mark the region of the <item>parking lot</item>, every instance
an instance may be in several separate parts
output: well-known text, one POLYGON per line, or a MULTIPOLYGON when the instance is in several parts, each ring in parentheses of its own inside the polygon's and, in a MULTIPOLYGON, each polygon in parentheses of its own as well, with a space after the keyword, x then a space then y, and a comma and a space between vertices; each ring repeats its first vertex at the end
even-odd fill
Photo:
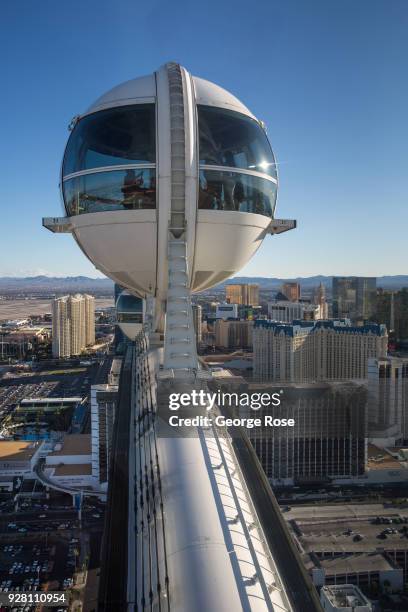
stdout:
MULTIPOLYGON (((63 539, 51 543, 47 545, 42 541, 11 544, 1 544, 0 549, 0 592, 21 591, 68 590, 73 584, 73 576, 78 554, 78 540, 73 537, 73 541, 67 541, 63 539)), ((21 606, 18 610, 31 610, 30 605, 23 608, 21 606)))
POLYGON ((6 413, 8 408, 14 407, 21 399, 27 398, 35 398, 55 396, 55 390, 58 386, 58 382, 52 382, 31 383, 27 382, 27 379, 22 379, 19 384, 11 384, 7 386, 0 386, 0 416, 6 413))
MULTIPOLYGON (((24 399, 42 398, 79 397, 84 398, 89 394, 90 386, 99 372, 99 363, 88 366, 52 372, 48 370, 42 373, 37 372, 0 380, 0 434, 6 436, 14 431, 9 429, 14 423, 13 417, 16 406, 24 399)), ((85 406, 74 412, 72 424, 74 431, 80 431, 86 414, 85 406)), ((31 439, 30 435, 36 435, 28 428, 14 433, 25 436, 25 439, 31 439)), ((46 431, 40 431, 41 435, 47 436, 46 431)))
POLYGON ((370 551, 395 550, 408 550, 408 507, 396 507, 381 504, 351 505, 342 506, 310 507, 297 507, 284 512, 284 516, 290 523, 294 533, 304 552, 324 553, 330 551, 346 553, 362 553, 370 551))

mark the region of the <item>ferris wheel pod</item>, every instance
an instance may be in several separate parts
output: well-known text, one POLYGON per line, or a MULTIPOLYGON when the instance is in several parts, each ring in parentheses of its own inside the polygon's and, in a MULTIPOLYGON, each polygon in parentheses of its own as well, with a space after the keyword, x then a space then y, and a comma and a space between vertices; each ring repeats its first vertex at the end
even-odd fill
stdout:
POLYGON ((168 63, 152 75, 131 80, 116 87, 97 100, 83 115, 75 118, 66 148, 61 171, 61 190, 71 232, 81 248, 98 269, 133 293, 142 297, 153 296, 164 302, 168 297, 168 233, 175 223, 180 226, 186 245, 188 277, 188 288, 193 292, 209 288, 237 273, 249 260, 259 247, 274 216, 277 191, 277 176, 275 159, 263 126, 237 98, 219 86, 194 76, 178 65, 168 63), (175 72, 179 75, 178 87, 171 82, 175 72))
POLYGON ((124 335, 131 340, 134 340, 138 334, 142 331, 145 318, 145 301, 140 298, 124 290, 119 296, 116 303, 116 319, 119 327, 124 335))

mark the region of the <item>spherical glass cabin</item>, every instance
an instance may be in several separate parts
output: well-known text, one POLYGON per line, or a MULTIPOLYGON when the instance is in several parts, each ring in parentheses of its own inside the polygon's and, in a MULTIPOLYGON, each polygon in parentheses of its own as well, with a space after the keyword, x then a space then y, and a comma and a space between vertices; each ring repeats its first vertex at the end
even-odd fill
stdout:
POLYGON ((70 219, 75 239, 96 267, 123 286, 143 297, 150 295, 165 299, 167 290, 167 248, 168 228, 171 223, 173 201, 184 202, 184 217, 190 286, 193 291, 206 289, 238 272, 257 250, 274 215, 278 182, 274 157, 263 126, 238 99, 217 85, 193 76, 179 65, 182 86, 177 104, 171 101, 175 91, 169 75, 174 64, 164 66, 152 75, 132 80, 115 88, 103 96, 83 115, 75 119, 62 164, 61 187, 66 212, 70 219), (174 112, 183 119, 183 156, 175 155, 171 129, 174 112))
POLYGON ((144 303, 142 299, 131 294, 124 290, 119 296, 116 303, 116 319, 120 329, 127 338, 134 340, 138 334, 142 329, 144 321, 144 303))

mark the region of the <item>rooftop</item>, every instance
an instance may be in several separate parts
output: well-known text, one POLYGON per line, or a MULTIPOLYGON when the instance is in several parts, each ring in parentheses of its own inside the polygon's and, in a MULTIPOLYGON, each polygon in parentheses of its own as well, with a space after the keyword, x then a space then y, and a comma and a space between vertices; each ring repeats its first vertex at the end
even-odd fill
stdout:
POLYGON ((57 405, 64 404, 74 404, 78 403, 82 401, 82 397, 65 397, 61 398, 51 397, 42 397, 38 398, 27 398, 20 401, 21 406, 37 404, 57 405))
POLYGON ((253 352, 236 351, 232 353, 222 354, 204 355, 200 356, 200 359, 208 364, 216 364, 224 362, 232 361, 238 359, 248 359, 248 360, 253 358, 253 352))
POLYGON ((76 455, 91 455, 91 434, 70 434, 64 436, 62 443, 62 448, 61 448, 50 453, 51 456, 76 455))
POLYGON ((352 326, 349 319, 329 320, 320 320, 314 321, 294 320, 292 324, 286 323, 282 323, 269 320, 257 319, 255 322, 255 329, 260 328, 272 329, 275 334, 283 334, 292 337, 298 335, 303 335, 316 332, 322 329, 327 329, 337 333, 368 334, 373 334, 379 336, 383 336, 387 333, 385 324, 369 323, 359 326, 352 326))
MULTIPOLYGON (((378 553, 394 550, 408 550, 408 539, 405 534, 408 526, 408 504, 393 506, 374 503, 368 504, 327 505, 314 507, 302 506, 297 506, 284 514, 286 520, 290 521, 292 528, 296 529, 297 536, 305 553, 322 553, 329 552, 340 553, 344 563, 348 562, 346 556, 352 553, 358 558, 361 554, 378 553)), ((372 560, 373 564, 379 563, 375 556, 372 560)))
POLYGON ((331 586, 326 586, 322 587, 322 592, 326 597, 335 607, 340 608, 342 607, 347 608, 359 606, 365 606, 370 604, 366 597, 362 593, 359 588, 354 585, 335 585, 331 586))
POLYGON ((342 556, 323 559, 319 559, 318 564, 320 567, 324 568, 326 575, 345 574, 358 574, 362 572, 391 571, 389 570, 395 569, 388 559, 380 552, 376 552, 372 553, 348 554, 342 556))
POLYGON ((28 460, 32 458, 32 457, 38 449, 40 442, 24 441, 18 441, 0 440, 0 460, 5 461, 17 461, 28 460))
POLYGON ((83 464, 63 464, 56 467, 54 471, 54 476, 61 476, 92 475, 92 463, 85 463, 83 464))
POLYGON ((233 376, 233 374, 227 369, 220 367, 215 367, 213 366, 211 370, 212 374, 212 376, 217 378, 220 377, 225 378, 229 378, 233 376))

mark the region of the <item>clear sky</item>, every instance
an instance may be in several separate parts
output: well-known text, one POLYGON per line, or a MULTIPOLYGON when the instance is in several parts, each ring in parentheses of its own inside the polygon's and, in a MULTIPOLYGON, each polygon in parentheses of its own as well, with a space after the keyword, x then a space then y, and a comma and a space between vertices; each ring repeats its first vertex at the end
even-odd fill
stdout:
POLYGON ((280 237, 268 238, 242 274, 287 277, 321 274, 360 274, 375 275, 408 273, 407 256, 408 208, 407 204, 408 130, 408 0, 207 0, 202 2, 171 0, 2 0, 0 25, 1 75, 0 201, 1 207, 0 275, 28 275, 42 273, 62 275, 99 275, 70 236, 52 234, 41 228, 41 217, 61 215, 58 176, 69 120, 109 88, 125 80, 151 72, 168 60, 178 61, 195 75, 214 81, 237 95, 258 117, 264 120, 281 170, 277 216, 298 219, 298 229, 280 237))

